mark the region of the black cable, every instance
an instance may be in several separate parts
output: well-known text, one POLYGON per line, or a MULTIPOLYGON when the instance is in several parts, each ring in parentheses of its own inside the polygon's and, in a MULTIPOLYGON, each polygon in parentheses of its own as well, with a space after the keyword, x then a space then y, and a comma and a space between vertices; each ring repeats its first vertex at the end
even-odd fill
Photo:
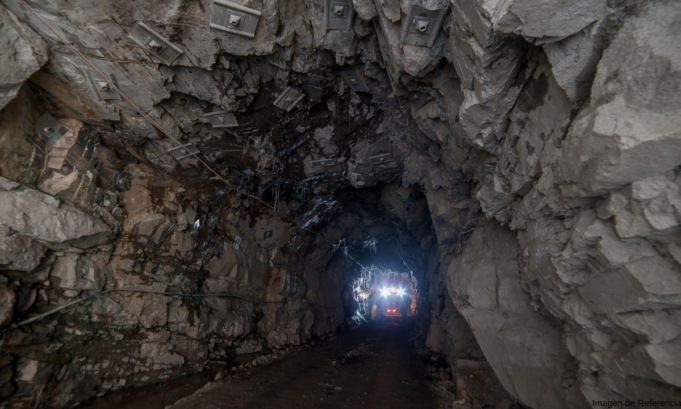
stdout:
POLYGON ((258 301, 246 299, 241 297, 228 294, 217 294, 183 293, 176 293, 162 292, 147 290, 125 289, 118 289, 116 290, 112 290, 112 292, 130 292, 145 293, 162 295, 171 296, 194 297, 199 297, 204 298, 209 297, 230 298, 258 304, 273 304, 286 303, 298 300, 308 301, 301 299, 291 299, 279 301, 258 301))

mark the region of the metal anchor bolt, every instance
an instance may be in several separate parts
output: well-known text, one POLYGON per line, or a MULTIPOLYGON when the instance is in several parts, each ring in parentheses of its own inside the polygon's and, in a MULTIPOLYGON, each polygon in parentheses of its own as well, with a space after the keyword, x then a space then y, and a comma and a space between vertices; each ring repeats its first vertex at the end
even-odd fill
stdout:
POLYGON ((230 18, 229 25, 232 27, 236 27, 240 24, 241 18, 241 16, 237 16, 233 15, 230 18))
POLYGON ((149 49, 156 50, 160 50, 162 47, 162 45, 155 40, 153 39, 152 39, 148 42, 147 46, 149 49))

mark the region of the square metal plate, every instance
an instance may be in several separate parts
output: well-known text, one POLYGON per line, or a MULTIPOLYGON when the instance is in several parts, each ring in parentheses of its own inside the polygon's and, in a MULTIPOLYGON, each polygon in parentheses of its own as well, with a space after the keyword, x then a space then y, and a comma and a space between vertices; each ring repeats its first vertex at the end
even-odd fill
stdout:
POLYGON ((418 110, 424 106, 427 102, 433 99, 430 95, 419 91, 412 91, 407 94, 406 97, 409 102, 411 106, 414 110, 418 110))
POLYGON ((261 14, 260 11, 249 8, 223 0, 213 0, 212 13, 210 27, 222 31, 250 38, 254 38, 259 18, 261 14))
POLYGON ((354 10, 351 0, 325 0, 324 15, 324 30, 349 30, 353 28, 354 10))
POLYGON ((56 120, 49 112, 45 112, 35 123, 35 132, 48 147, 52 146, 65 134, 70 131, 70 129, 56 120))
POLYGON ((417 46, 423 46, 432 47, 439 33, 443 23, 447 15, 448 8, 432 10, 426 8, 418 4, 410 4, 407 14, 402 23, 402 28, 400 41, 405 44, 409 44, 417 46))
POLYGON ((313 168, 323 168, 333 166, 337 163, 335 158, 331 159, 323 159, 310 161, 313 168))
POLYGON ((203 116, 211 123, 213 128, 222 128, 235 127, 239 125, 234 114, 230 111, 218 111, 216 112, 208 113, 203 116))
POLYGON ((156 57, 167 65, 169 65, 179 57, 184 52, 166 39, 141 22, 139 22, 130 33, 128 37, 137 44, 151 54, 156 57))
POLYGON ((177 161, 194 156, 192 155, 200 153, 199 149, 191 143, 183 143, 184 147, 177 144, 173 142, 173 147, 167 149, 167 152, 171 154, 177 161))
POLYGON ((279 96, 273 103, 276 107, 283 109, 289 112, 306 96, 302 93, 288 86, 279 96))
POLYGON ((340 73, 340 74, 343 79, 349 86, 353 91, 358 92, 369 92, 369 88, 364 81, 360 75, 355 71, 344 71, 340 73))
MULTIPOLYGON (((84 72, 87 80, 96 96, 100 101, 111 100, 117 100, 121 99, 119 95, 108 82, 103 80, 98 74, 91 70, 85 68, 84 72)), ((114 75, 112 74, 103 73, 116 88, 119 87, 114 75)))

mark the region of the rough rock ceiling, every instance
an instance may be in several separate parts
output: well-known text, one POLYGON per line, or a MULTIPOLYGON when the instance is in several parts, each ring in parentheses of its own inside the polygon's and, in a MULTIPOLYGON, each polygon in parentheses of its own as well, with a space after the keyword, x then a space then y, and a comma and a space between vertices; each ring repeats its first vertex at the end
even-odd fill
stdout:
MULTIPOLYGON (((136 250, 125 247, 127 236, 150 245, 142 248, 150 258, 163 250, 162 241, 171 236, 173 255, 187 251, 181 264, 198 275, 204 262, 210 272, 205 291, 224 284, 221 270, 237 257, 229 246, 240 233, 247 253, 227 278, 247 283, 240 288, 250 296, 282 296, 270 287, 247 281, 273 267, 287 280, 303 277, 307 298, 327 291, 337 299, 348 265, 331 251, 337 241, 377 237, 418 261, 432 290, 433 323, 428 345, 453 357, 465 342, 469 327, 506 390, 529 407, 556 408, 586 407, 592 399, 649 399, 649 395, 678 396, 679 378, 680 209, 678 168, 681 164, 678 3, 598 0, 536 1, 353 0, 332 5, 321 0, 239 1, 237 6, 219 1, 25 1, 58 33, 169 134, 199 150, 197 154, 219 177, 157 130, 88 69, 85 63, 16 0, 2 0, 2 81, 3 131, 0 174, 9 180, 36 186, 44 193, 3 182, 2 194, 12 199, 8 212, 20 213, 19 198, 33 194, 55 207, 54 196, 88 210, 99 188, 97 220, 114 225, 118 246, 96 252, 132 259, 136 250), (46 109, 85 146, 100 144, 96 161, 71 163, 60 145, 41 153, 34 126, 46 109), (289 87, 305 95, 291 111, 276 107, 289 87), (212 23, 250 32, 253 38, 210 27, 212 23), (215 20, 226 4, 238 19, 215 20), (44 172, 36 156, 63 167, 44 172), (421 6, 431 10, 411 21, 406 18, 421 6), (278 214, 256 204, 258 199, 277 207, 278 214), (409 39, 422 31, 429 44, 409 39), (326 20, 325 10, 337 13, 338 20, 326 20), (236 119, 238 127, 215 127, 236 119), (138 211, 135 199, 153 210, 138 211), (188 228, 199 219, 202 231, 188 228)), ((206 354, 233 350, 259 326, 267 346, 296 342, 330 331, 340 318, 314 310, 265 311, 263 324, 252 322, 253 311, 213 304, 208 322, 226 322, 225 311, 242 326, 226 334, 230 345, 200 344, 206 354), (278 327, 289 320, 301 324, 295 334, 278 327)), ((27 251, 27 261, 6 256, 15 268, 37 275, 32 268, 44 258, 97 261, 94 255, 59 254, 73 238, 35 237, 13 216, 1 222, 3 240, 27 251)), ((137 318, 124 311, 117 317, 141 332, 162 326, 151 312, 171 311, 164 301, 155 298, 137 318)), ((198 320, 184 322, 184 305, 172 305, 177 322, 170 333, 216 335, 198 320)), ((175 279, 162 269, 111 263, 132 277, 159 272, 161 286, 175 279)), ((170 360, 196 359, 166 351, 170 360)), ((37 361, 22 356, 22 371, 37 361)), ((2 283, 6 301, 16 295, 2 283)))

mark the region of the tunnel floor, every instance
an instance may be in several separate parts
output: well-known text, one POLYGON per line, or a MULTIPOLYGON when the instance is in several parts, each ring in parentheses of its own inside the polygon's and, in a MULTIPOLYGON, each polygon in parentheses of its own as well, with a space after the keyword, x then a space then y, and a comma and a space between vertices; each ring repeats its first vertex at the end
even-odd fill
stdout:
MULTIPOLYGON (((169 404, 168 388, 152 388, 134 399, 117 399, 118 403, 113 405, 110 397, 91 402, 92 407, 148 409, 169 407, 175 409, 204 408, 208 409, 243 408, 377 408, 433 408, 438 406, 436 397, 429 384, 426 367, 428 359, 417 354, 410 323, 384 322, 355 327, 309 348, 303 348, 267 365, 254 369, 252 373, 238 373, 223 380, 211 383, 200 389, 197 377, 191 380, 192 384, 199 387, 197 392, 169 404)), ((135 390, 118 392, 131 396, 135 394, 135 390)), ((177 382, 176 388, 188 387, 177 382)), ((209 382, 203 377, 204 386, 209 382)))

